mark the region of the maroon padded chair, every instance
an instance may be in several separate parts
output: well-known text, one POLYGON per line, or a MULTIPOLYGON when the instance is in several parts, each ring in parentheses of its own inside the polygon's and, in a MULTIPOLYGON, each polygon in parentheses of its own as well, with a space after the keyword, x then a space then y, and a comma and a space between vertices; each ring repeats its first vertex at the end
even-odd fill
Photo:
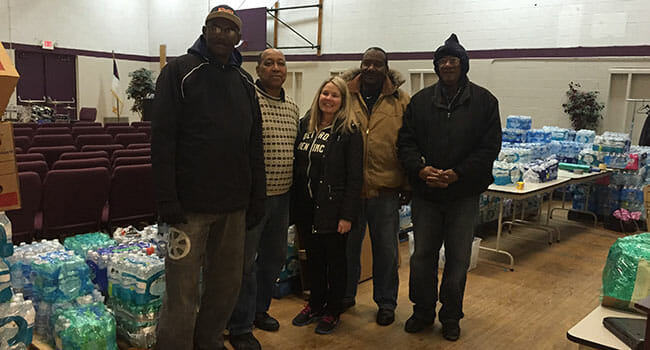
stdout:
POLYGON ((86 145, 82 147, 81 151, 84 152, 105 151, 111 158, 112 153, 117 150, 121 150, 124 149, 124 146, 120 144, 108 144, 106 145, 86 145))
POLYGON ((77 149, 73 146, 53 146, 51 147, 31 147, 28 151, 28 153, 41 153, 45 158, 45 160, 49 167, 51 167, 55 161, 59 159, 60 155, 67 152, 73 152, 77 149))
POLYGON ((151 121, 138 121, 136 122, 132 122, 131 125, 132 126, 136 128, 140 128, 141 127, 146 126, 150 127, 151 125, 151 121))
POLYGON ((71 130, 71 133, 75 141, 77 137, 81 135, 85 135, 104 134, 106 133, 104 129, 100 127, 94 126, 87 126, 89 127, 81 126, 73 126, 71 130))
POLYGON ((43 211, 43 226, 41 238, 57 238, 78 233, 94 232, 100 228, 102 211, 107 200, 110 187, 110 177, 109 170, 102 167, 97 168, 54 170, 49 172, 43 185, 42 205, 43 211))
POLYGON ((35 135, 32 139, 32 143, 31 147, 40 147, 57 146, 61 146, 74 145, 74 141, 71 134, 65 135, 35 135))
POLYGON ((14 145, 15 147, 19 147, 26 151, 31 145, 31 140, 29 137, 25 136, 15 136, 14 139, 14 145))
POLYGON ((35 135, 63 135, 70 134, 72 130, 68 127, 46 127, 44 128, 38 128, 35 133, 35 135))
POLYGON ((131 133, 127 134, 119 134, 115 135, 114 139, 116 144, 121 144, 126 147, 131 144, 140 144, 149 142, 149 137, 144 133, 131 133))
POLYGON ((7 211, 6 213, 10 220, 12 225, 12 242, 17 245, 22 242, 32 242, 36 231, 40 229, 40 215, 38 212, 40 207, 42 195, 42 186, 40 177, 36 172, 30 171, 18 173, 19 184, 21 200, 21 209, 7 211))
POLYGON ((16 157, 16 161, 19 162, 38 161, 40 160, 45 161, 45 157, 42 154, 38 153, 27 153, 25 154, 17 154, 16 157))
POLYGON ((16 128, 29 128, 33 130, 37 128, 38 124, 34 123, 23 123, 19 122, 17 123, 13 123, 14 130, 16 128))
POLYGON ((137 133, 137 129, 135 127, 129 126, 114 126, 110 125, 112 126, 107 126, 105 127, 106 133, 107 133, 114 137, 119 134, 122 134, 137 133))
POLYGON ((85 159, 92 158, 107 158, 108 160, 109 156, 106 151, 95 151, 93 152, 72 152, 61 154, 59 160, 85 159))
POLYGON ((139 126, 138 128, 137 126, 137 131, 140 132, 147 134, 147 135, 150 141, 151 137, 151 126, 139 126))
POLYGON ((13 153, 18 154, 24 154, 24 152, 23 148, 19 147, 15 147, 15 152, 13 153))
POLYGON ((26 128, 22 127, 24 128, 15 128, 13 129, 13 133, 15 137, 20 136, 25 136, 30 138, 30 139, 34 136, 35 130, 30 128, 26 128))
POLYGON ((79 122, 95 122, 97 113, 97 109, 95 108, 83 107, 80 109, 79 116, 79 122))
POLYGON ((46 176, 49 169, 47 163, 42 160, 38 160, 34 161, 22 162, 17 162, 17 166, 18 172, 29 172, 27 171, 36 172, 39 176, 42 184, 43 180, 44 181, 46 176))
POLYGON ((127 146, 127 149, 149 149, 151 148, 151 144, 149 143, 132 143, 127 146))
POLYGON ((102 124, 98 122, 79 121, 71 125, 74 127, 99 127, 103 128, 102 124))
POLYGON ((130 149, 116 150, 111 157, 111 162, 113 163, 117 158, 122 157, 131 157, 146 156, 150 156, 151 154, 151 150, 149 149, 144 148, 140 149, 130 149))
POLYGON ((66 160, 60 160, 56 161, 53 165, 52 170, 71 169, 78 169, 99 167, 110 168, 110 164, 108 158, 101 157, 99 158, 76 159, 66 160))
POLYGON ((90 135, 79 135, 76 139, 76 144, 77 148, 81 149, 84 145, 106 145, 115 143, 111 135, 105 134, 92 134, 90 135))
POLYGON ((117 157, 112 164, 112 168, 114 169, 119 166, 128 165, 147 164, 151 164, 151 157, 149 156, 138 156, 136 157, 117 157))
POLYGON ((155 217, 155 209, 153 195, 152 175, 151 164, 141 164, 137 165, 130 165, 118 166, 113 170, 109 198, 109 227, 120 226, 134 225, 143 221, 152 222, 155 217))

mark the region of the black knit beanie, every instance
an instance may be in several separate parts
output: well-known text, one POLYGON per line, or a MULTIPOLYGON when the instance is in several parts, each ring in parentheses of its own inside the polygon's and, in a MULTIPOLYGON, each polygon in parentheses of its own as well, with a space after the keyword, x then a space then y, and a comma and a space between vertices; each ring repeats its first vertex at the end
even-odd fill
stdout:
POLYGON ((438 47, 434 54, 434 69, 437 74, 439 74, 437 63, 438 60, 446 56, 453 56, 459 58, 461 61, 461 66, 462 74, 465 75, 469 70, 469 58, 467 53, 464 47, 460 44, 456 34, 452 33, 450 37, 446 40, 443 46, 438 47))

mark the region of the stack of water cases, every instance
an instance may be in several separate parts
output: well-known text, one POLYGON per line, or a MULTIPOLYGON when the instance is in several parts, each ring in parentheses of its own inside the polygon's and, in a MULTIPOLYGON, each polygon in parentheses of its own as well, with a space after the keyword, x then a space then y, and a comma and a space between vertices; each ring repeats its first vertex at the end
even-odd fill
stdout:
POLYGON ((0 349, 21 350, 26 348, 32 341, 33 329, 35 318, 35 311, 31 300, 25 300, 22 293, 13 294, 11 284, 11 278, 10 265, 8 261, 12 256, 14 251, 14 247, 12 243, 12 230, 11 223, 4 212, 0 212, 0 349))
POLYGON ((155 342, 155 330, 157 325, 160 309, 165 288, 164 259, 156 255, 148 255, 141 250, 136 253, 113 254, 108 263, 108 285, 109 305, 115 313, 118 335, 129 342, 132 346, 143 347, 151 347, 155 342))
POLYGON ((116 337, 116 325, 114 316, 106 307, 102 302, 92 302, 87 304, 82 304, 71 307, 56 309, 52 317, 54 325, 55 340, 56 348, 59 350, 73 349, 78 350, 96 350, 98 349, 117 350, 116 337))
POLYGON ((64 245, 65 248, 74 252, 80 257, 85 258, 88 251, 92 251, 109 246, 113 246, 117 243, 106 234, 99 232, 94 232, 70 237, 65 240, 64 245))

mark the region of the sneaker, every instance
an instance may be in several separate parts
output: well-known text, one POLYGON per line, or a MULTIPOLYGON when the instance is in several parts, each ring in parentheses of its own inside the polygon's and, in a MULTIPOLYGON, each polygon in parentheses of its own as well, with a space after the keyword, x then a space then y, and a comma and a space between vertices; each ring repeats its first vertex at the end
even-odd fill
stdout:
POLYGON ((385 326, 392 324, 394 321, 394 311, 389 309, 384 308, 380 308, 377 313, 376 318, 376 323, 380 325, 385 326))
POLYGON ((257 339, 253 335, 250 331, 249 333, 245 333, 240 335, 231 335, 229 341, 232 346, 235 350, 261 350, 261 346, 257 339))
POLYGON ((419 318, 418 319, 414 313, 406 322, 405 325, 405 331, 408 333, 417 333, 434 324, 433 320, 431 321, 425 321, 419 318))
POLYGON ((460 331, 459 322, 455 321, 450 321, 452 322, 446 322, 442 323, 442 334, 444 338, 450 341, 456 341, 458 340, 460 335, 460 331))
POLYGON ((308 303, 303 309, 292 321, 292 324, 296 326, 303 326, 307 325, 311 323, 319 317, 320 317, 320 312, 314 311, 308 303))
POLYGON ((257 313, 253 322, 256 328, 267 331, 278 331, 280 326, 279 322, 274 318, 270 316, 266 311, 261 313, 257 313))
POLYGON ((328 334, 332 333, 338 324, 340 319, 339 316, 328 315, 324 315, 320 320, 316 328, 315 327, 315 332, 318 334, 328 334))

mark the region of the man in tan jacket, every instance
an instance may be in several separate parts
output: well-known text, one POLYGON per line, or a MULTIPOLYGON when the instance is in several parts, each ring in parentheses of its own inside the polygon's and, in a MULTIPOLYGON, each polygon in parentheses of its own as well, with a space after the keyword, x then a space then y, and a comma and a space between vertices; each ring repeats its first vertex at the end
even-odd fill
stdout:
POLYGON ((399 73, 389 69, 387 56, 383 48, 371 47, 364 53, 359 70, 348 72, 343 76, 346 80, 352 96, 351 109, 360 123, 364 144, 364 180, 362 192, 362 206, 358 224, 350 233, 347 244, 348 282, 343 304, 345 309, 354 305, 360 273, 360 259, 362 242, 364 238, 366 225, 368 225, 372 244, 373 264, 373 298, 379 308, 375 322, 381 325, 388 325, 393 322, 398 292, 398 240, 400 196, 406 186, 406 176, 396 155, 396 143, 398 131, 402 125, 402 117, 410 98, 408 94, 398 87, 405 82, 399 73))

